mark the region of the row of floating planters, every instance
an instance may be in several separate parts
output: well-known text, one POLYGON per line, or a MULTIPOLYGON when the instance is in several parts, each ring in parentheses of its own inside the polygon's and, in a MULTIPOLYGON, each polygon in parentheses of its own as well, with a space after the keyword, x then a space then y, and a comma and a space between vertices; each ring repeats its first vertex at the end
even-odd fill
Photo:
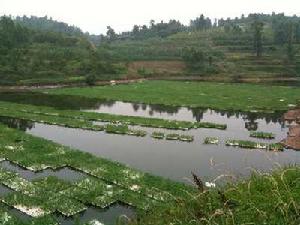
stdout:
POLYGON ((159 139, 173 140, 177 140, 185 142, 192 142, 194 139, 194 137, 189 135, 171 134, 165 134, 161 132, 153 132, 151 136, 152 138, 159 139))
MULTIPOLYGON (((272 144, 264 143, 259 143, 251 141, 243 140, 227 140, 225 143, 226 146, 230 146, 243 148, 250 149, 263 149, 271 151, 282 151, 284 150, 284 146, 282 144, 278 143, 270 143, 272 144)), ((207 137, 204 141, 205 144, 213 144, 218 145, 219 143, 219 139, 214 137, 207 137)))
POLYGON ((103 113, 81 112, 76 111, 72 110, 58 110, 50 107, 29 105, 13 103, 3 102, 0 101, 0 114, 7 112, 12 116, 25 115, 30 118, 35 117, 54 118, 54 117, 63 119, 67 120, 92 121, 108 122, 113 123, 119 121, 124 124, 133 125, 137 125, 146 127, 161 128, 179 130, 185 130, 201 128, 208 128, 225 130, 228 126, 225 124, 219 124, 208 122, 195 122, 183 121, 169 120, 153 118, 146 118, 142 117, 130 116, 116 115, 103 113))

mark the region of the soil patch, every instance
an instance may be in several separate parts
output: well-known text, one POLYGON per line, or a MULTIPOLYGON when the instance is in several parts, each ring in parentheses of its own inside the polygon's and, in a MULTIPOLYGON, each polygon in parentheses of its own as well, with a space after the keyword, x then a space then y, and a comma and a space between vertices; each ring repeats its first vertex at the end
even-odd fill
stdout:
POLYGON ((286 148, 291 148, 296 150, 300 150, 300 125, 294 125, 289 128, 288 137, 282 141, 286 148))

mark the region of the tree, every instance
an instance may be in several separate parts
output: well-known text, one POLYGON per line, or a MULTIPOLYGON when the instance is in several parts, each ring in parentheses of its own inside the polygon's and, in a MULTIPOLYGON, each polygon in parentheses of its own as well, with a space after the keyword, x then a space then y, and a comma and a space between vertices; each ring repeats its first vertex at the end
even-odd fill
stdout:
POLYGON ((210 19, 211 18, 205 18, 203 14, 201 14, 200 17, 196 18, 195 20, 191 20, 190 25, 193 28, 197 30, 203 30, 210 29, 212 27, 212 23, 210 19))
POLYGON ((294 36, 294 25, 291 21, 288 26, 288 30, 287 37, 288 35, 287 46, 287 54, 289 61, 293 61, 295 55, 294 46, 293 48, 294 36))
POLYGON ((206 61, 206 56, 204 52, 202 50, 196 49, 192 47, 193 48, 184 48, 182 54, 182 58, 188 66, 189 67, 193 69, 203 69, 206 61))
POLYGON ((254 47, 255 52, 257 57, 260 57, 262 54, 263 47, 262 44, 262 39, 263 29, 264 25, 263 22, 256 20, 251 25, 253 31, 254 47))
POLYGON ((90 74, 86 76, 85 80, 86 84, 89 84, 87 85, 91 86, 95 85, 96 81, 96 76, 94 74, 90 74))
POLYGON ((106 33, 109 40, 112 41, 116 40, 117 36, 117 35, 114 30, 111 26, 107 26, 107 33, 106 33))

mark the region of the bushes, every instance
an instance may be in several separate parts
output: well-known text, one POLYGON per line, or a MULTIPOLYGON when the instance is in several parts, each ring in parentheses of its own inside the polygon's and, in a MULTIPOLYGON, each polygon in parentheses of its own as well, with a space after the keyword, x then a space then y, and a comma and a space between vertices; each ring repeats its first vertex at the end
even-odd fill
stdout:
POLYGON ((90 85, 91 86, 95 85, 96 81, 96 76, 93 74, 89 74, 91 75, 87 75, 85 79, 86 84, 90 85))

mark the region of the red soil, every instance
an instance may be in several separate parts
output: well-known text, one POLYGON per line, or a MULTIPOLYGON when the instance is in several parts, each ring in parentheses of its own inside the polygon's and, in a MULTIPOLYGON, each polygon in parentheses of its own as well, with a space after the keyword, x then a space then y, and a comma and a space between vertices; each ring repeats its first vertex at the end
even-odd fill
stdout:
POLYGON ((282 141, 282 145, 283 143, 286 148, 291 148, 296 150, 300 150, 300 125, 294 125, 289 127, 288 137, 282 141))

